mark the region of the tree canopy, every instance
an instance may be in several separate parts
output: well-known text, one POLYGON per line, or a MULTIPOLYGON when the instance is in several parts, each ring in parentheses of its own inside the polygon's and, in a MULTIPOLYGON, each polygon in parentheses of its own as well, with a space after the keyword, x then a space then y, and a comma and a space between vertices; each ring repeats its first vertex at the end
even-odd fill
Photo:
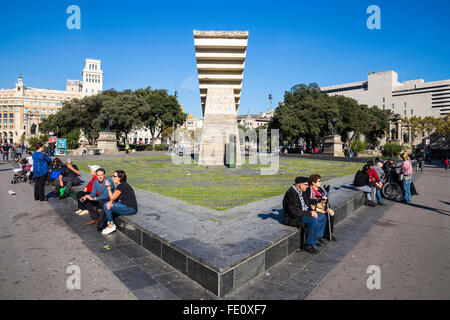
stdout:
POLYGON ((111 124, 111 130, 115 132, 118 137, 123 133, 126 138, 130 131, 140 129, 149 129, 152 135, 153 151, 155 147, 155 140, 160 137, 162 132, 168 128, 182 124, 186 118, 176 97, 168 94, 167 90, 153 90, 149 87, 144 89, 117 91, 112 89, 101 92, 100 94, 64 102, 63 106, 59 112, 44 119, 40 124, 40 130, 45 133, 52 131, 57 132, 59 136, 67 135, 74 129, 81 129, 92 145, 96 142, 100 131, 105 130, 111 124))
POLYGON ((304 84, 296 85, 289 90, 285 92, 284 100, 275 111, 274 116, 270 122, 269 129, 279 129, 281 134, 282 140, 293 142, 302 137, 307 144, 313 147, 322 143, 325 137, 329 132, 328 123, 334 118, 338 120, 335 126, 336 132, 341 135, 343 142, 350 142, 361 135, 364 135, 369 145, 373 147, 377 146, 379 137, 381 139, 388 127, 388 118, 390 111, 381 110, 375 106, 370 108, 366 105, 360 105, 356 100, 342 96, 329 96, 324 91, 323 93, 315 82, 308 85, 304 84))

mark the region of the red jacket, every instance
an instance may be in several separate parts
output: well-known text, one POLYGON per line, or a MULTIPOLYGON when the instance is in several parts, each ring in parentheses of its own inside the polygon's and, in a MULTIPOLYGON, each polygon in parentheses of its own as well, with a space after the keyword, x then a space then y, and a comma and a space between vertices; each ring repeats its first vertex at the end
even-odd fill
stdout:
MULTIPOLYGON (((86 187, 85 186, 86 192, 87 192, 91 193, 93 188, 93 183, 98 179, 97 176, 93 176, 88 183, 86 187)), ((98 193, 97 194, 98 196, 98 193)))
POLYGON ((369 174, 369 178, 371 182, 376 183, 380 183, 381 181, 376 172, 375 169, 370 169, 366 172, 369 174))

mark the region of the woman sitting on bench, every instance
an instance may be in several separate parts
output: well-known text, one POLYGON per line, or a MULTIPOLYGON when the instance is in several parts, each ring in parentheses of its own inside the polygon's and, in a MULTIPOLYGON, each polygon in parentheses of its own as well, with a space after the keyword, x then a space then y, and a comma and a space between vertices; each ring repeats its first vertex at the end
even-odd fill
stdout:
POLYGON ((109 182, 107 180, 106 184, 108 191, 110 201, 104 204, 103 208, 106 216, 108 225, 101 233, 105 235, 114 232, 116 229, 113 219, 113 212, 120 215, 131 215, 136 214, 138 210, 137 203, 134 191, 132 187, 126 182, 127 178, 126 173, 122 170, 116 170, 113 175, 113 181, 116 186, 114 193, 111 192, 111 187, 109 182))
POLYGON ((325 229, 323 234, 319 234, 317 245, 321 246, 326 245, 322 239, 327 239, 332 241, 336 241, 339 239, 333 235, 334 227, 334 212, 328 205, 328 200, 325 191, 321 187, 321 176, 317 174, 314 174, 309 177, 309 186, 305 192, 309 202, 311 209, 317 212, 326 216, 326 224, 325 229), (328 213, 330 218, 328 220, 328 213))

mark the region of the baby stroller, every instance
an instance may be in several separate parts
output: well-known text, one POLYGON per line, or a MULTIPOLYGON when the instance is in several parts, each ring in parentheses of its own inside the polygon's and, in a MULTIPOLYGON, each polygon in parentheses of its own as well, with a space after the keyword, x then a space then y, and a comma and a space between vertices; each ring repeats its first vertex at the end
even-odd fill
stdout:
POLYGON ((26 182, 28 179, 29 183, 34 182, 34 178, 33 174, 31 170, 32 169, 32 165, 28 163, 26 159, 22 159, 24 160, 20 160, 20 168, 14 169, 14 175, 11 184, 14 184, 22 182, 26 182))

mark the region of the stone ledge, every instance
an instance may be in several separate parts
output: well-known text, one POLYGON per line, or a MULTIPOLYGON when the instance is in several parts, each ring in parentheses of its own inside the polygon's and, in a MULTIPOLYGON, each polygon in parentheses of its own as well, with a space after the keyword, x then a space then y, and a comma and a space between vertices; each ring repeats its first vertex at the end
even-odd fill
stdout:
MULTIPOLYGON (((135 188, 139 206, 138 214, 131 216, 121 216, 115 219, 119 231, 163 261, 169 264, 217 296, 222 297, 230 293, 299 249, 302 243, 302 231, 282 224, 283 212, 281 202, 283 196, 278 196, 221 212, 223 220, 218 222, 210 220, 219 218, 209 212, 197 213, 187 203, 135 188), (231 216, 226 217, 228 211, 231 216)), ((352 188, 352 183, 354 174, 327 181, 331 186, 329 198, 330 205, 335 209, 335 224, 339 223, 364 204, 365 194, 352 188)), ((87 182, 89 175, 82 172, 82 179, 87 182)), ((74 193, 82 189, 82 185, 73 189, 74 193)))

